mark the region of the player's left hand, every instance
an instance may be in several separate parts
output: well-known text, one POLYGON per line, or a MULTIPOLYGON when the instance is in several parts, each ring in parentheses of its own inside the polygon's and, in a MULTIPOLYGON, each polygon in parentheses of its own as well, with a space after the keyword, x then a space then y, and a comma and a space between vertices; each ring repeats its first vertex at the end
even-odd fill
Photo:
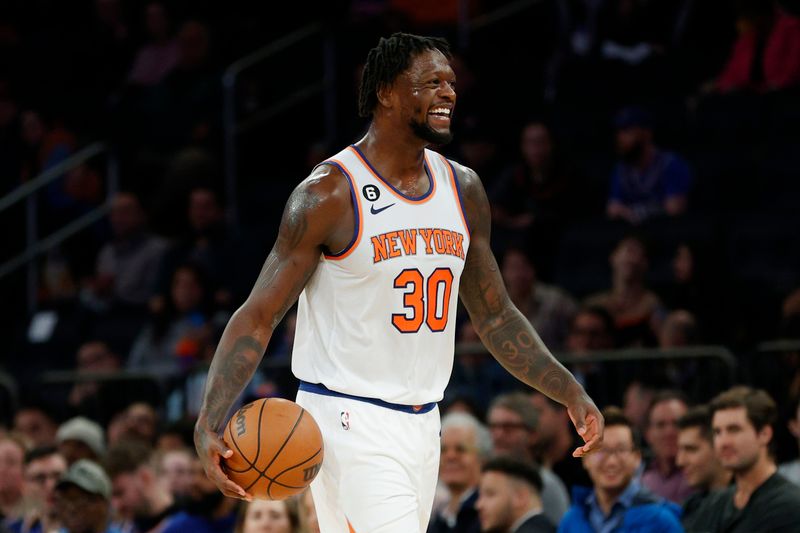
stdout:
POLYGON ((602 444, 604 425, 604 418, 593 401, 583 390, 574 401, 570 402, 567 406, 568 413, 578 433, 584 441, 584 445, 577 447, 573 453, 573 457, 581 457, 590 452, 599 448, 602 444))

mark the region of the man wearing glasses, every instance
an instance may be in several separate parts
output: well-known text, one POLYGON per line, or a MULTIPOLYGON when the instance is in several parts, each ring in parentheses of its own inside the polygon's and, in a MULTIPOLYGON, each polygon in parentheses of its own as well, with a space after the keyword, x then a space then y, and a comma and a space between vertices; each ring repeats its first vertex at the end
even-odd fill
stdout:
POLYGON ((680 507, 654 495, 641 486, 634 476, 642 461, 639 436, 632 425, 618 408, 610 407, 602 411, 606 422, 603 448, 583 457, 583 463, 593 483, 593 489, 577 487, 573 494, 573 504, 559 525, 559 532, 581 533, 590 531, 599 533, 637 531, 649 531, 667 533, 683 531, 680 521, 680 507))
POLYGON ((54 499, 55 487, 61 477, 67 469, 66 459, 60 454, 55 446, 45 446, 29 450, 25 456, 25 469, 24 498, 27 503, 27 509, 24 517, 9 526, 9 530, 13 533, 39 533, 58 530, 59 524, 56 514, 54 499))
MULTIPOLYGON (((507 456, 527 462, 540 462, 534 455, 534 446, 539 428, 539 415, 530 397, 521 391, 498 396, 492 401, 487 414, 487 420, 492 442, 492 451, 494 456, 507 456)), ((554 524, 559 523, 569 506, 569 496, 563 482, 549 468, 543 467, 539 470, 542 481, 541 497, 545 516, 554 524)))

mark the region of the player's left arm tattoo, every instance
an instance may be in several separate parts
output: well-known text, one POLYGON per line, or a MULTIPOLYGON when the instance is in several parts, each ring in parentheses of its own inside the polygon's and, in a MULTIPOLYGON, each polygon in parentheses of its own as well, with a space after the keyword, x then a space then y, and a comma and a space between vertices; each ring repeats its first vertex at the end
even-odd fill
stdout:
POLYGON ((478 177, 467 168, 460 172, 466 215, 471 225, 471 240, 460 284, 460 296, 480 337, 489 351, 506 369, 519 379, 565 405, 577 395, 585 394, 570 372, 554 358, 530 323, 517 309, 510 300, 489 243, 491 214, 488 200, 478 177))

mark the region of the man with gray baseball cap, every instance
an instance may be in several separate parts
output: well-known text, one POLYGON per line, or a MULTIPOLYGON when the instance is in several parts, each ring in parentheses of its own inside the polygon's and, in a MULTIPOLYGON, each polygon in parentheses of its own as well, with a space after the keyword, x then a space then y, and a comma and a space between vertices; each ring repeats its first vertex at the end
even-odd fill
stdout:
POLYGON ((61 424, 56 435, 59 451, 67 460, 70 465, 79 459, 101 460, 105 453, 105 432, 99 424, 85 417, 75 417, 61 424))
POLYGON ((55 488, 55 505, 58 516, 66 531, 70 533, 121 533, 121 531, 110 524, 111 513, 110 509, 111 483, 107 475, 97 463, 87 459, 81 459, 74 462, 62 476, 55 488))

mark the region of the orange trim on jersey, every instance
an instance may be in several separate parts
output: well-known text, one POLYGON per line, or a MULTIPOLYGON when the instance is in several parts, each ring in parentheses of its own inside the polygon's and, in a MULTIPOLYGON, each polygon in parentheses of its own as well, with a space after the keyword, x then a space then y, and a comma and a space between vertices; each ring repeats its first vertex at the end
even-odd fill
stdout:
POLYGON ((361 239, 363 227, 363 219, 360 198, 350 171, 347 168, 341 161, 331 158, 324 163, 331 163, 342 171, 346 178, 350 188, 352 200, 354 204, 354 222, 357 227, 355 234, 352 240, 343 250, 336 254, 324 254, 325 258, 331 260, 342 260, 349 256, 356 248, 361 239))
POLYGON ((378 173, 377 171, 360 151, 359 149, 352 145, 348 147, 358 158, 369 172, 379 181, 384 184, 392 194, 402 201, 412 204, 422 204, 427 202, 434 196, 436 189, 436 179, 432 168, 427 161, 427 154, 425 157, 425 161, 428 173, 430 184, 430 189, 419 198, 410 198, 399 191, 378 173))
POLYGON ((465 215, 460 191, 460 187, 457 181, 457 177, 455 175, 454 168, 452 165, 443 155, 439 154, 445 166, 447 167, 451 182, 454 195, 458 209, 460 215, 468 236, 471 236, 470 228, 465 215))
POLYGON ((350 523, 348 519, 347 521, 347 524, 349 532, 350 533, 356 533, 354 529, 350 523))

